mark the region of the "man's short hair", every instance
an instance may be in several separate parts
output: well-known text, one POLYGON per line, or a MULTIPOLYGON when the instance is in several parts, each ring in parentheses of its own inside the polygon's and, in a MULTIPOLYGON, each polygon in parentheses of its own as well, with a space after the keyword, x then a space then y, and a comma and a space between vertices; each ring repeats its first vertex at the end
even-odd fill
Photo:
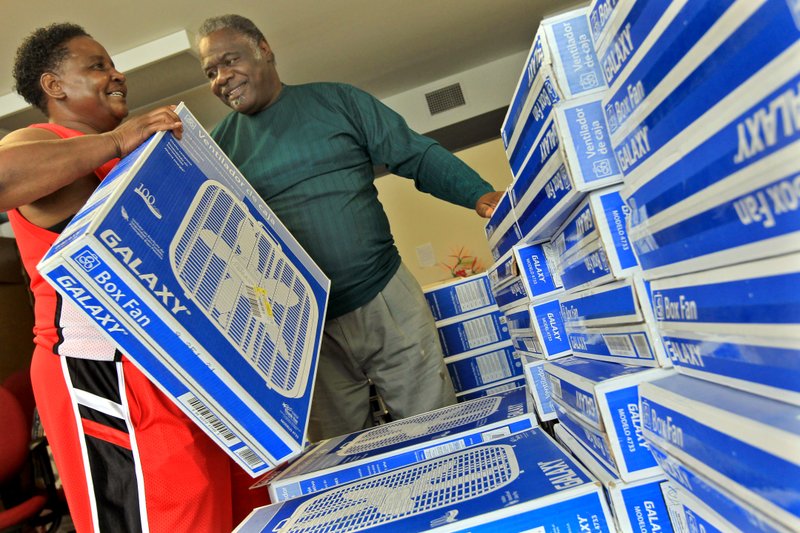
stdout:
POLYGON ((214 32, 225 29, 230 29, 247 37, 257 47, 261 42, 266 40, 263 34, 251 20, 243 16, 231 14, 207 18, 199 28, 197 37, 198 41, 214 32))
POLYGON ((47 98, 40 84, 40 77, 47 72, 54 72, 68 55, 67 42, 76 37, 91 37, 81 26, 70 23, 56 23, 49 26, 37 29, 28 36, 17 49, 13 69, 13 76, 15 80, 15 91, 19 94, 29 103, 37 107, 47 115, 47 98))

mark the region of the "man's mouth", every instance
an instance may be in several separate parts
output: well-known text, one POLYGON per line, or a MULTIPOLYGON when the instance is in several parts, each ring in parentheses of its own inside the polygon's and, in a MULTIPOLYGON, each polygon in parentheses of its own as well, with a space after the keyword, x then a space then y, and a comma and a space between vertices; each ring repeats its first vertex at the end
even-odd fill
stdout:
POLYGON ((125 97, 125 93, 121 91, 114 91, 109 93, 108 92, 109 96, 116 97, 120 97, 124 98, 125 97))
POLYGON ((228 91, 224 95, 225 99, 230 102, 240 99, 245 85, 240 85, 228 91))

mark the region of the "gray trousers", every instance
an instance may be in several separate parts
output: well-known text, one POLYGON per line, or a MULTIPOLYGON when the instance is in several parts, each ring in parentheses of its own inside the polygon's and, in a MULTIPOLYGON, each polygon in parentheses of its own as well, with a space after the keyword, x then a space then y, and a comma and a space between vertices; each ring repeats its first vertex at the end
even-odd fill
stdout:
POLYGON ((356 310, 326 322, 319 359, 309 425, 309 437, 312 442, 368 428, 372 425, 369 383, 371 379, 394 419, 403 418, 456 403, 453 387, 446 368, 432 314, 419 285, 405 266, 401 265, 398 271, 383 290, 372 300, 356 310))

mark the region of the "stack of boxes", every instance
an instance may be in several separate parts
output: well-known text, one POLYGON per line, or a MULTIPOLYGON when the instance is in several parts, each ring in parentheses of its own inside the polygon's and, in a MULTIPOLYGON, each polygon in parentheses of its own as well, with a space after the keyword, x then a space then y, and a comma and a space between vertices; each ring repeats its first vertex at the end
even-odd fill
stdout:
POLYGON ((572 531, 605 532, 613 529, 600 484, 545 433, 539 428, 532 429, 335 487, 255 509, 235 531, 240 532, 305 531, 397 531, 572 531))
POLYGON ((610 90, 602 97, 617 160, 625 176, 622 194, 630 209, 629 236, 645 278, 650 281, 656 327, 677 374, 640 385, 642 433, 659 463, 677 488, 687 520, 711 530, 797 531, 800 527, 800 394, 800 309, 796 297, 800 275, 798 189, 800 134, 797 105, 800 79, 800 12, 795 2, 768 0, 760 2, 620 2, 595 19, 600 34, 598 52, 610 90))
POLYGON ((522 374, 522 363, 515 353, 510 337, 506 318, 499 308, 492 292, 488 274, 484 273, 466 278, 457 278, 447 283, 424 288, 423 292, 433 314, 446 364, 458 398, 462 401, 496 393, 524 385, 524 378, 522 374))

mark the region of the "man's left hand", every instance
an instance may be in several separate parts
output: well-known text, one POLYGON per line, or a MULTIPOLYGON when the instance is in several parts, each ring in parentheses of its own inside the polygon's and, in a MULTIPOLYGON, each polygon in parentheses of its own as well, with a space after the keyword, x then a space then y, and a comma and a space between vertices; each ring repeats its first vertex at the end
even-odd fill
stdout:
POLYGON ((483 218, 490 218, 504 193, 503 191, 494 191, 482 195, 478 200, 475 207, 476 212, 483 218))

